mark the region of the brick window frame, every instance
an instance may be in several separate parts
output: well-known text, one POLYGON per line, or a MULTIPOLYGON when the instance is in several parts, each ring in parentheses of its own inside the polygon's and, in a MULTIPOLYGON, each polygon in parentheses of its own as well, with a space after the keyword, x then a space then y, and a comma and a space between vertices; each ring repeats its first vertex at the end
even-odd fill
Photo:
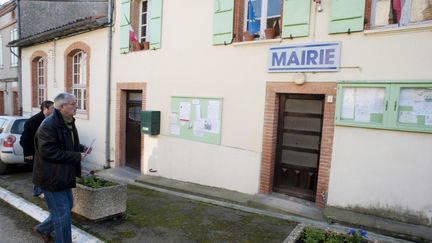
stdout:
MULTIPOLYGON (((126 162, 125 160, 126 144, 126 108, 127 92, 130 91, 137 90, 142 91, 142 110, 145 110, 146 104, 146 83, 134 82, 128 83, 117 83, 116 92, 116 101, 117 101, 115 109, 116 109, 116 121, 115 145, 116 143, 115 152, 116 150, 115 159, 115 166, 125 166, 126 162)), ((145 135, 141 134, 141 164, 144 157, 144 136, 145 135)), ((146 169, 143 164, 140 165, 141 172, 143 175, 146 169)))
POLYGON ((275 166, 277 138, 279 99, 279 94, 287 94, 291 93, 302 94, 321 94, 325 95, 324 104, 324 112, 322 128, 322 132, 320 154, 318 172, 317 189, 315 197, 315 205, 320 208, 324 207, 326 203, 326 197, 328 190, 333 143, 334 133, 334 118, 336 106, 335 97, 336 99, 336 83, 332 82, 323 82, 317 83, 309 82, 300 86, 293 83, 279 82, 267 82, 266 89, 265 111, 264 122, 261 164, 259 193, 264 194, 269 194, 272 192, 275 166), (326 102, 329 95, 333 96, 333 103, 326 102))
POLYGON ((45 95, 44 100, 46 100, 48 96, 48 91, 47 87, 48 79, 48 71, 47 73, 48 65, 48 55, 43 51, 39 50, 35 52, 31 56, 30 60, 31 74, 31 94, 32 98, 31 105, 34 108, 39 108, 40 105, 38 101, 38 63, 41 59, 45 59, 46 60, 44 77, 45 77, 45 95))
POLYGON ((73 88, 73 56, 79 52, 85 52, 86 54, 86 67, 86 87, 85 85, 86 93, 86 110, 79 110, 78 113, 89 114, 90 112, 90 88, 89 90, 90 82, 90 70, 91 50, 89 46, 83 42, 75 42, 68 47, 64 52, 65 68, 65 85, 64 90, 69 93, 73 93, 72 86, 73 88))

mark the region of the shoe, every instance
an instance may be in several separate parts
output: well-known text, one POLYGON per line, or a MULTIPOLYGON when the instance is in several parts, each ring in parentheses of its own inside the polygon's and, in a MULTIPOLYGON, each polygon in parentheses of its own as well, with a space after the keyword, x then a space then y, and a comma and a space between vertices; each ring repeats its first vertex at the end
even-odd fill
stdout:
POLYGON ((43 234, 37 230, 36 225, 34 228, 33 226, 33 231, 39 235, 45 242, 53 242, 53 239, 51 235, 49 234, 43 234))
POLYGON ((44 193, 40 193, 42 194, 38 195, 39 198, 44 199, 44 193))

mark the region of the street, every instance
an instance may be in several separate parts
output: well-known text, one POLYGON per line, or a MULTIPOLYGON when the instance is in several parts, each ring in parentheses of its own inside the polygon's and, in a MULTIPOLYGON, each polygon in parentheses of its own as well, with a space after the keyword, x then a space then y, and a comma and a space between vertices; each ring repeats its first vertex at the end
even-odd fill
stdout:
POLYGON ((0 233, 1 237, 0 241, 3 243, 11 243, 24 242, 28 243, 39 242, 43 242, 36 234, 32 232, 32 227, 37 224, 37 221, 30 217, 24 214, 18 210, 12 207, 8 204, 1 200, 0 201, 0 233))

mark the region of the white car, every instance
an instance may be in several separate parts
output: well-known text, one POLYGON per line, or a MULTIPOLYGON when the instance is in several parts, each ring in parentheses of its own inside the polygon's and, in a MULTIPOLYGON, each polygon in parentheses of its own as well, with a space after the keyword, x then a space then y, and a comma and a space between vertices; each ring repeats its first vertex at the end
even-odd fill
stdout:
POLYGON ((0 116, 0 175, 8 173, 8 166, 14 164, 22 165, 26 164, 24 161, 23 149, 19 142, 22 133, 24 129, 24 125, 28 118, 16 116, 0 116))

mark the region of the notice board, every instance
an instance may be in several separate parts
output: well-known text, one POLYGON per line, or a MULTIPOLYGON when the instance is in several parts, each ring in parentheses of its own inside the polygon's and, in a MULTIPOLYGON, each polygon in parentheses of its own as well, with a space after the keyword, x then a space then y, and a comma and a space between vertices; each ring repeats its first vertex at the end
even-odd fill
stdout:
POLYGON ((214 144, 220 144, 221 140, 222 109, 223 98, 191 97, 172 96, 171 101, 170 128, 170 135, 176 137, 202 142, 214 144))

